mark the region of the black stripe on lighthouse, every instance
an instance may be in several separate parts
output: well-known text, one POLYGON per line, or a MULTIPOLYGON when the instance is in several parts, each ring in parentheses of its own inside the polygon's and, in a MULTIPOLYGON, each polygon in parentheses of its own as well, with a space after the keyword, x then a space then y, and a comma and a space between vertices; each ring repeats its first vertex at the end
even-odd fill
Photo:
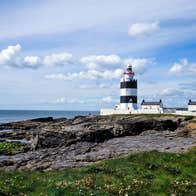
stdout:
POLYGON ((120 83, 120 88, 137 88, 137 80, 134 80, 130 81, 125 81, 120 83))
POLYGON ((120 103, 137 103, 137 96, 121 96, 120 99, 120 103))

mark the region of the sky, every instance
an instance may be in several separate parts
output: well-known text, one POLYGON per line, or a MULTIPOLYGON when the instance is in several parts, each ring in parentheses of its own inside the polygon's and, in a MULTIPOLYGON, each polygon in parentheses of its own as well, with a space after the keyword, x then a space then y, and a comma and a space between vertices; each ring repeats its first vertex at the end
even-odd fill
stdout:
POLYGON ((54 0, 0 0, 0 109, 24 109, 47 110, 98 110, 102 108, 110 108, 119 103, 119 81, 127 64, 132 64, 138 83, 138 106, 143 99, 153 101, 162 99, 165 107, 186 107, 189 99, 196 100, 196 0, 190 0, 106 0, 54 0))

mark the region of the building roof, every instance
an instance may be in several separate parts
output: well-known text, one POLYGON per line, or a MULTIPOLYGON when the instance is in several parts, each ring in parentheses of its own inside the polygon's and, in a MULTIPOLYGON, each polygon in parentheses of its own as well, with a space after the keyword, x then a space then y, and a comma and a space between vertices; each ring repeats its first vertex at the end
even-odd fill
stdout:
POLYGON ((188 105, 196 105, 196 101, 189 100, 188 105))
POLYGON ((157 101, 152 101, 148 102, 144 100, 143 100, 141 104, 142 105, 161 105, 162 104, 162 100, 155 102, 157 101))

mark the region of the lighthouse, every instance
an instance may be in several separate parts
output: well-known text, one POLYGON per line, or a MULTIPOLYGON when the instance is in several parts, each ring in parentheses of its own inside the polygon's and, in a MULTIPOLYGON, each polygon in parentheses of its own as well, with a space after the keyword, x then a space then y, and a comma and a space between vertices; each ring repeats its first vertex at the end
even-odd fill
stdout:
POLYGON ((137 110, 137 80, 134 79, 134 73, 131 65, 127 65, 127 68, 125 72, 124 73, 123 77, 121 78, 120 85, 120 109, 123 110, 129 110, 130 112, 134 110, 137 110))

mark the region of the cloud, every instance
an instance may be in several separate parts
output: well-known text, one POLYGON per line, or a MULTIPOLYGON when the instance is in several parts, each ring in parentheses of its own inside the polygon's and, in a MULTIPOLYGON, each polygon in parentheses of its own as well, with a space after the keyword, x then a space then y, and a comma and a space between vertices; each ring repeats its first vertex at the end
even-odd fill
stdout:
POLYGON ((124 60, 124 63, 125 65, 130 64, 133 66, 133 70, 137 73, 135 74, 142 74, 148 69, 149 65, 153 64, 154 63, 154 59, 146 58, 132 58, 124 60))
POLYGON ((66 76, 64 74, 60 73, 58 74, 51 74, 45 75, 45 78, 48 79, 53 79, 62 80, 66 80, 66 76))
POLYGON ((37 56, 27 56, 23 58, 20 53, 22 48, 20 44, 16 44, 18 45, 8 46, 7 48, 0 51, 0 65, 2 65, 6 67, 24 68, 31 68, 33 69, 39 67, 41 63, 41 59, 37 56))
POLYGON ((81 63, 86 64, 88 69, 97 69, 102 67, 100 66, 116 65, 121 63, 121 60, 119 56, 117 55, 93 55, 89 56, 83 57, 80 59, 81 63))
POLYGON ((184 95, 184 91, 176 89, 170 88, 165 88, 167 89, 163 89, 160 93, 160 95, 165 96, 179 96, 184 95))
POLYGON ((108 96, 106 97, 104 97, 100 100, 103 102, 108 103, 112 103, 117 102, 117 100, 112 98, 113 97, 108 96))
POLYGON ((17 64, 17 60, 18 54, 19 54, 21 50, 21 46, 19 44, 12 46, 8 46, 7 48, 0 51, 0 65, 10 65, 14 64, 15 65, 17 64))
POLYGON ((82 57, 79 61, 87 65, 87 70, 77 72, 69 73, 63 74, 65 73, 51 74, 45 75, 45 78, 48 79, 69 80, 77 79, 77 80, 81 79, 92 80, 102 79, 107 80, 118 79, 123 76, 123 73, 125 69, 125 65, 130 64, 134 65, 133 66, 134 71, 139 74, 143 74, 149 67, 150 64, 154 63, 154 59, 142 58, 138 58, 122 59, 117 55, 111 55, 105 56, 107 55, 101 55, 97 56, 93 55, 91 56, 82 57), (121 68, 116 68, 119 67, 121 68))
MULTIPOLYGON (((115 70, 114 71, 113 75, 116 75, 115 79, 116 78, 120 77, 118 76, 123 74, 122 69, 116 69, 117 66, 123 66, 123 70, 124 69, 124 65, 131 64, 133 65, 133 68, 135 72, 139 74, 143 74, 148 68, 149 65, 154 63, 154 59, 150 58, 135 58, 123 59, 121 58, 117 55, 107 55, 109 56, 104 55, 96 56, 97 55, 94 55, 90 56, 82 57, 80 61, 85 64, 89 70, 101 70, 103 71, 105 69, 111 70, 115 70)), ((106 72, 103 74, 107 75, 107 73, 112 74, 108 71, 104 71, 106 72)))
POLYGON ((105 83, 100 83, 102 84, 87 84, 89 85, 85 84, 83 84, 76 87, 79 87, 81 89, 106 89, 110 88, 110 89, 114 87, 115 86, 116 89, 116 86, 114 85, 108 84, 110 83, 103 84, 105 83))
POLYGON ((110 71, 112 70, 107 70, 105 71, 101 74, 104 79, 117 79, 121 77, 124 71, 123 69, 116 69, 114 70, 110 71))
POLYGON ((151 23, 138 23, 132 24, 129 28, 128 33, 129 35, 134 37, 138 36, 142 36, 151 34, 155 32, 160 29, 159 23, 158 22, 155 22, 151 23))
POLYGON ((40 57, 36 56, 26 56, 24 59, 24 65, 29 67, 30 69, 30 67, 33 68, 37 68, 41 65, 41 61, 40 57))
POLYGON ((67 99, 64 97, 59 97, 61 98, 57 98, 56 100, 50 102, 50 103, 57 104, 82 104, 87 103, 83 100, 77 99, 67 99))
POLYGON ((87 79, 91 80, 96 79, 99 77, 100 73, 100 72, 93 70, 85 72, 81 71, 82 72, 69 73, 65 74, 61 73, 55 74, 51 74, 45 75, 45 78, 48 79, 66 80, 81 79, 87 79))
POLYGON ((169 70, 169 73, 175 75, 191 75, 195 76, 196 74, 196 63, 189 63, 187 59, 181 59, 179 63, 174 63, 169 70))
POLYGON ((64 65, 68 63, 71 63, 72 61, 72 56, 73 58, 72 54, 68 53, 60 53, 56 54, 53 54, 45 57, 43 61, 43 64, 46 65, 53 66, 60 65, 64 65))
POLYGON ((92 104, 99 103, 107 103, 105 104, 114 103, 118 103, 119 101, 119 100, 114 98, 110 96, 105 96, 107 97, 99 98, 92 98, 88 99, 88 98, 84 100, 84 99, 77 98, 75 99, 71 99, 70 97, 70 99, 66 97, 61 97, 56 99, 52 101, 50 101, 47 103, 54 104, 79 104, 94 103, 92 104))
POLYGON ((187 107, 187 103, 189 99, 194 99, 196 95, 196 91, 190 88, 183 88, 180 86, 176 86, 176 88, 166 88, 164 89, 158 94, 155 96, 162 98, 164 103, 164 105, 166 105, 170 107, 187 107))
POLYGON ((59 98, 58 98, 54 101, 53 102, 53 103, 57 103, 57 104, 61 103, 65 103, 65 98, 63 97, 59 98))
MULTIPOLYGON (((133 66, 135 72, 140 74, 144 73, 147 69, 147 65, 151 64, 153 59, 139 58, 122 59, 117 55, 111 54, 113 55, 91 55, 80 58, 78 62, 86 65, 87 71, 82 71, 74 73, 61 74, 50 74, 45 76, 45 78, 50 79, 70 80, 75 78, 80 79, 100 79, 98 78, 107 79, 116 79, 120 77, 123 73, 124 68, 117 68, 125 65, 123 64, 131 63, 133 66)), ((63 66, 67 64, 72 64, 78 61, 77 60, 73 60, 73 54, 65 52, 61 53, 56 53, 42 57, 36 56, 32 56, 30 55, 22 57, 21 53, 22 47, 18 44, 13 46, 9 46, 1 51, 0 52, 0 65, 6 66, 8 67, 23 68, 36 69, 40 67, 47 66, 63 66)))
POLYGON ((8 46, 7 48, 0 51, 0 65, 2 65, 6 67, 25 68, 35 69, 40 67, 42 66, 46 66, 50 65, 54 66, 59 65, 64 65, 68 63, 72 63, 72 54, 68 53, 58 53, 43 57, 43 60, 41 57, 37 56, 26 56, 22 57, 21 52, 22 48, 20 44, 16 44, 18 45, 8 46))
POLYGON ((117 25, 121 28, 124 24, 123 21, 129 21, 133 22, 137 20, 144 21, 144 20, 151 21, 156 17, 161 21, 171 19, 177 20, 182 19, 195 19, 195 0, 189 0, 187 4, 187 0, 174 1, 158 0, 138 1, 132 0, 118 1, 109 0, 105 1, 93 1, 83 2, 73 0, 71 4, 67 5, 67 1, 59 1, 57 4, 56 1, 40 1, 35 3, 30 1, 24 3, 22 2, 15 4, 10 7, 9 4, 6 6, 2 6, 0 14, 1 18, 6 18, 6 20, 0 20, 0 26, 2 27, 1 32, 0 39, 11 38, 15 38, 18 36, 41 35, 45 35, 63 32, 63 34, 82 30, 92 28, 103 26, 103 29, 108 29, 104 27, 109 27, 117 25), (75 10, 80 10, 80 14, 75 14, 75 10), (119 16, 119 12, 115 10, 120 10, 120 18, 119 16), (23 9, 18 9, 22 6, 23 9), (68 18, 71 20, 66 20, 68 18))
POLYGON ((189 82, 185 83, 187 82, 183 83, 181 83, 178 85, 182 88, 193 90, 196 92, 196 81, 192 81, 194 82, 189 82))
POLYGON ((48 79, 68 80, 79 79, 93 80, 102 79, 110 80, 113 79, 117 79, 121 77, 123 73, 123 70, 121 69, 117 69, 113 70, 109 70, 101 71, 93 70, 89 70, 85 72, 84 71, 72 73, 64 74, 61 73, 57 74, 51 74, 45 75, 45 78, 48 79))

